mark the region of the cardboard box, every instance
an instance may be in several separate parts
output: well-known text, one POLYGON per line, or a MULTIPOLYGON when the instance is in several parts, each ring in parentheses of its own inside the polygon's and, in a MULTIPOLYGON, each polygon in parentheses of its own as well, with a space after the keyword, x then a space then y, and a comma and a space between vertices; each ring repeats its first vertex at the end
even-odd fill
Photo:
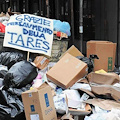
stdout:
POLYGON ((78 56, 85 56, 73 45, 59 58, 61 58, 67 53, 68 53, 75 57, 78 56))
POLYGON ((30 90, 27 91, 22 93, 22 98, 24 106, 26 118, 26 120, 57 120, 56 112, 55 109, 52 95, 51 88, 47 83, 43 83, 38 89, 34 89, 30 90))
POLYGON ((65 89, 70 87, 81 78, 85 76, 88 72, 87 64, 85 63, 73 56, 68 53, 66 53, 46 74, 48 79, 57 85, 63 88, 65 88, 65 89))
POLYGON ((46 66, 47 68, 47 66, 49 62, 49 61, 46 57, 42 56, 37 56, 34 61, 35 66, 40 69, 44 69, 46 66))
POLYGON ((114 43, 107 41, 88 41, 87 44, 87 56, 88 58, 90 54, 96 54, 99 58, 100 59, 95 59, 94 62, 94 71, 98 70, 103 69, 108 72, 109 71, 113 71, 114 69, 115 60, 116 52, 116 43, 114 43))
POLYGON ((115 73, 98 73, 92 72, 88 74, 87 77, 89 82, 100 84, 112 85, 116 83, 119 83, 120 82, 119 77, 120 76, 115 73))

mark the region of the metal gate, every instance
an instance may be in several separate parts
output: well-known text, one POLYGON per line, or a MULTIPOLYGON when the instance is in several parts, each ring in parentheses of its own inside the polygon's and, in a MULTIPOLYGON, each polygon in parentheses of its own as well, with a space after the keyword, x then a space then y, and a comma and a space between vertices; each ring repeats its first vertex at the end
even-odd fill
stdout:
POLYGON ((28 13, 37 15, 50 18, 52 19, 56 19, 69 22, 69 23, 71 27, 71 37, 69 37, 69 43, 68 47, 69 47, 73 44, 84 54, 86 54, 86 42, 91 39, 94 39, 95 37, 95 31, 94 10, 94 1, 96 0, 2 0, 0 3, 0 11, 7 11, 7 7, 11 7, 11 10, 15 12, 28 13))

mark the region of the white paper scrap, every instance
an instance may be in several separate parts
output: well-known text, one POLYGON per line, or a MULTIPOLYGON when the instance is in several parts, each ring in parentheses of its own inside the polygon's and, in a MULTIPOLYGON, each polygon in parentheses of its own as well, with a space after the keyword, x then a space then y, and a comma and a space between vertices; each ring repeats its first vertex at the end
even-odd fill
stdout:
POLYGON ((31 120, 41 120, 39 118, 39 114, 31 114, 30 116, 31 120))

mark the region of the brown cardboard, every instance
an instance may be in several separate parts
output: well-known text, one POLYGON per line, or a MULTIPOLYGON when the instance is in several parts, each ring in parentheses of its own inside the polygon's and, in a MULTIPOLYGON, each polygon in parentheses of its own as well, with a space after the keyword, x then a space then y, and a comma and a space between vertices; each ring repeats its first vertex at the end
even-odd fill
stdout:
POLYGON ((59 120, 74 120, 72 114, 71 116, 69 112, 68 114, 63 115, 59 120))
POLYGON ((68 110, 71 114, 72 115, 86 115, 90 114, 92 110, 89 104, 86 104, 85 109, 86 110, 79 110, 71 108, 68 109, 70 110, 68 110))
POLYGON ((116 43, 114 43, 107 41, 88 41, 87 44, 87 56, 88 58, 90 54, 96 54, 99 58, 100 59, 95 59, 94 62, 94 71, 98 70, 103 69, 106 71, 113 71, 114 69, 115 60, 116 52, 116 43))
POLYGON ((56 112, 55 109, 54 105, 53 100, 51 89, 51 88, 48 84, 44 83, 37 89, 28 90, 28 91, 22 93, 22 98, 24 106, 26 118, 26 120, 37 120, 35 119, 40 120, 57 120, 56 112), (38 118, 38 119, 36 118, 37 116, 38 118))
POLYGON ((35 66, 40 69, 43 69, 48 65, 49 61, 46 57, 42 56, 37 56, 34 61, 35 66))
POLYGON ((85 63, 73 56, 68 53, 66 53, 46 74, 50 81, 54 82, 57 85, 63 88, 65 88, 65 89, 70 87, 81 78, 85 76, 86 75, 88 71, 87 72, 88 68, 87 70, 87 64, 85 63))
POLYGON ((68 53, 75 57, 78 56, 85 56, 73 45, 59 58, 63 57, 66 53, 68 53))
POLYGON ((96 84, 101 84, 112 85, 116 83, 119 83, 120 82, 119 77, 120 76, 115 73, 98 73, 92 72, 88 74, 87 77, 89 82, 98 83, 96 84))
POLYGON ((81 91, 86 93, 90 96, 94 98, 96 96, 92 93, 93 92, 85 89, 80 89, 82 88, 78 89, 81 90, 81 91))
POLYGON ((120 109, 120 103, 118 103, 115 101, 111 100, 107 100, 103 99, 94 98, 92 99, 87 99, 89 100, 85 101, 86 103, 91 104, 95 106, 97 106, 105 110, 112 110, 113 108, 116 109, 120 109))
POLYGON ((90 83, 91 88, 92 92, 98 95, 102 95, 111 96, 118 102, 120 102, 120 88, 116 87, 112 85, 102 85, 94 83, 90 83))

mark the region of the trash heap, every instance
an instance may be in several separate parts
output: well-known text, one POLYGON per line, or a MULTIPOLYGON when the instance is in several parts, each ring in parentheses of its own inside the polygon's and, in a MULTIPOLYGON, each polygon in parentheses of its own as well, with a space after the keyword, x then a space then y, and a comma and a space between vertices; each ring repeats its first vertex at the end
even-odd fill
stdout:
POLYGON ((86 58, 73 44, 64 54, 63 53, 57 62, 50 61, 46 56, 40 55, 36 57, 33 61, 26 61, 23 54, 15 52, 0 52, 0 88, 0 98, 1 96, 0 105, 0 120, 17 120, 21 119, 34 120, 48 120, 46 119, 62 120, 67 119, 72 120, 80 118, 84 120, 101 120, 114 119, 119 120, 120 104, 120 95, 119 97, 120 89, 120 81, 119 72, 114 72, 115 66, 115 58, 116 44, 111 42, 105 41, 87 41, 87 54, 86 58))
POLYGON ((52 46, 52 54, 50 58, 42 54, 33 54, 33 57, 27 61, 22 52, 12 51, 2 51, 0 54, 0 111, 0 120, 38 120, 63 120, 67 119, 72 120, 80 119, 87 120, 108 120, 106 119, 114 120, 112 119, 119 120, 120 118, 120 95, 119 97, 120 89, 120 76, 119 78, 120 71, 115 69, 116 44, 108 41, 87 41, 87 48, 86 57, 73 45, 68 49, 67 48, 69 36, 71 35, 70 31, 70 27, 68 23, 54 20, 54 38, 52 46))

